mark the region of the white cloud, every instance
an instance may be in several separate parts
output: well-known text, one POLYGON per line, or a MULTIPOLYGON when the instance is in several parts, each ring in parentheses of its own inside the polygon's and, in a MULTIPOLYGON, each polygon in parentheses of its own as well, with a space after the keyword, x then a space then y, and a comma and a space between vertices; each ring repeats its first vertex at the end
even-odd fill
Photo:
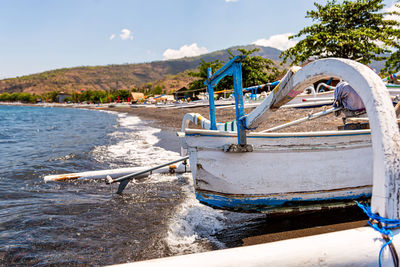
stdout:
POLYGON ((289 41, 288 37, 294 34, 291 33, 286 33, 282 34, 279 34, 270 36, 269 39, 260 39, 253 42, 254 45, 265 46, 273 47, 278 49, 281 50, 285 50, 296 45, 297 41, 291 39, 289 41))
POLYGON ((171 49, 164 50, 163 57, 164 60, 175 59, 186 57, 198 56, 199 55, 204 54, 208 52, 207 48, 203 47, 198 47, 197 43, 194 43, 190 45, 184 45, 177 50, 171 49))
POLYGON ((133 40, 133 36, 131 35, 131 31, 127 29, 122 29, 120 35, 121 40, 133 40))
POLYGON ((239 0, 225 0, 225 2, 237 2, 239 0))
MULTIPOLYGON (((388 8, 385 9, 386 12, 395 12, 395 11, 400 13, 400 6, 399 8, 400 4, 399 2, 397 7, 396 4, 394 4, 388 8)), ((396 20, 396 21, 400 22, 400 16, 394 15, 387 15, 383 18, 386 20, 396 20)), ((400 45, 400 40, 396 38, 396 40, 400 45)), ((394 28, 399 29, 399 27, 397 26, 394 28)), ((393 47, 392 50, 394 51, 393 47)))
MULTIPOLYGON (((128 29, 122 29, 120 34, 119 35, 122 41, 123 40, 133 40, 133 35, 132 35, 130 30, 128 29)), ((115 39, 117 35, 116 34, 112 34, 109 38, 111 40, 115 39)))
MULTIPOLYGON (((385 9, 386 12, 393 12, 395 11, 400 12, 400 8, 395 5, 397 4, 393 4, 393 5, 385 9)), ((389 19, 392 20, 396 20, 400 22, 400 16, 392 15, 386 15, 384 18, 384 19, 389 20, 389 19)))

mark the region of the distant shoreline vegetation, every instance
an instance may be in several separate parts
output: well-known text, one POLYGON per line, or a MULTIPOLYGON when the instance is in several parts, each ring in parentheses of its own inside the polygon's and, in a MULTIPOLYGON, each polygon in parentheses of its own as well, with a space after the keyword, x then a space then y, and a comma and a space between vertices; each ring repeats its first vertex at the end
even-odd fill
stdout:
POLYGON ((55 91, 47 93, 40 95, 36 94, 32 94, 24 92, 19 92, 9 93, 7 92, 0 94, 0 102, 16 102, 27 103, 50 102, 58 102, 60 94, 68 97, 63 97, 63 102, 71 102, 78 103, 85 102, 102 103, 106 103, 118 101, 124 101, 133 100, 131 97, 131 90, 119 90, 111 92, 103 91, 86 90, 84 91, 75 92, 71 94, 60 92, 55 91))

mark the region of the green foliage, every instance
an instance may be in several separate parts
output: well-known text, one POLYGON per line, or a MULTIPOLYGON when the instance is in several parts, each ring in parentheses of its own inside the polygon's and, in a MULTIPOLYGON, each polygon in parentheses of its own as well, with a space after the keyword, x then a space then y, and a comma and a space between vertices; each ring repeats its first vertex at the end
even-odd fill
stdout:
MULTIPOLYGON (((274 62, 272 60, 258 56, 250 56, 255 52, 259 51, 259 48, 255 48, 250 50, 242 49, 237 49, 241 54, 246 56, 245 60, 242 63, 242 73, 243 87, 248 87, 252 86, 266 83, 274 80, 282 73, 274 66, 274 62)), ((197 72, 189 72, 189 76, 196 77, 201 78, 189 84, 189 90, 192 90, 201 88, 205 88, 204 82, 207 78, 207 69, 211 66, 213 73, 223 66, 225 63, 219 60, 208 62, 202 60, 197 72)), ((226 77, 218 83, 216 90, 229 89, 233 88, 233 81, 232 77, 226 77)), ((228 50, 228 52, 230 55, 229 59, 231 59, 235 56, 228 50)))
POLYGON ((102 99, 104 99, 102 98, 106 99, 108 94, 107 93, 106 91, 94 91, 94 94, 93 92, 91 100, 98 102, 102 99))
POLYGON ((123 100, 127 100, 128 97, 130 97, 130 91, 126 90, 119 90, 114 93, 118 98, 118 95, 121 101, 123 100))
MULTIPOLYGON (((207 78, 207 69, 211 67, 213 73, 215 72, 224 65, 224 62, 218 59, 210 62, 206 62, 202 59, 201 58, 201 62, 196 72, 188 72, 189 76, 200 78, 201 79, 194 81, 189 84, 189 90, 194 90, 207 87, 204 84, 207 78)), ((218 84, 217 88, 221 88, 221 84, 218 84)))
POLYGON ((72 102, 76 103, 80 102, 80 94, 77 92, 73 92, 75 93, 72 93, 71 99, 72 97, 72 102))
MULTIPOLYGON (((397 51, 393 52, 387 60, 386 59, 385 66, 381 72, 386 74, 394 72, 400 70, 400 37, 398 33, 400 29, 393 29, 393 36, 396 36, 395 40, 397 41, 397 51)), ((392 12, 392 14, 396 16, 400 16, 400 12, 392 12)), ((400 8, 400 4, 398 2, 395 6, 399 9, 400 8)), ((400 0, 397 1, 400 2, 400 0)))
POLYGON ((305 37, 293 47, 288 49, 281 54, 285 62, 289 59, 293 60, 291 64, 298 64, 306 61, 310 56, 327 57, 336 57, 347 58, 360 61, 365 64, 369 63, 373 60, 381 60, 385 58, 382 54, 392 52, 389 48, 394 47, 398 48, 395 38, 400 36, 400 32, 396 28, 400 23, 394 20, 384 20, 384 16, 392 14, 396 16, 395 12, 380 12, 384 6, 383 0, 357 0, 353 1, 347 0, 340 2, 336 0, 329 0, 324 6, 317 3, 313 3, 318 10, 307 11, 306 17, 318 22, 306 27, 297 34, 289 38, 305 37))
POLYGON ((56 102, 57 98, 57 96, 59 92, 53 91, 54 92, 50 92, 43 95, 44 100, 47 102, 56 102))
POLYGON ((163 93, 163 90, 161 86, 160 85, 156 85, 152 90, 151 93, 155 95, 159 95, 163 93))
POLYGON ((16 92, 11 94, 7 93, 4 93, 0 95, 0 101, 9 102, 13 102, 32 103, 36 103, 37 96, 29 94, 30 93, 18 93, 16 92))
MULTIPOLYGON (((250 56, 251 54, 260 50, 259 48, 255 48, 250 50, 242 49, 237 49, 241 54, 246 56, 245 60, 242 63, 242 69, 243 87, 248 87, 274 81, 281 73, 274 65, 274 63, 272 60, 258 56, 250 56)), ((235 56, 231 53, 230 60, 235 56)))
POLYGON ((395 72, 400 70, 400 50, 398 50, 390 55, 390 56, 385 63, 385 67, 381 70, 381 72, 387 74, 395 72))
POLYGON ((0 95, 0 101, 4 102, 9 101, 10 94, 6 92, 0 95))
POLYGON ((77 93, 73 93, 72 96, 73 103, 74 102, 85 102, 83 101, 90 102, 100 102, 100 99, 105 98, 107 98, 108 95, 107 92, 103 91, 86 90, 81 93, 82 94, 77 93))

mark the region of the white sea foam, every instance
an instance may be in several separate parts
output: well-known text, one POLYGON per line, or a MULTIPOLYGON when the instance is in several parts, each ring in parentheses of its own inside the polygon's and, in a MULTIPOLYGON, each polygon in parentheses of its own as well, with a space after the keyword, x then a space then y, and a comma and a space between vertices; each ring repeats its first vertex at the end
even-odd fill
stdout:
POLYGON ((100 162, 109 162, 111 168, 130 166, 147 166, 161 164, 177 158, 179 154, 175 152, 165 150, 165 149, 155 146, 160 140, 155 134, 162 130, 145 125, 141 122, 140 118, 119 113, 118 116, 118 125, 116 126, 117 130, 110 135, 115 144, 97 147, 93 152, 94 158, 100 162))
MULTIPOLYGON (((178 255, 181 254, 201 252, 209 250, 205 245, 206 244, 212 243, 220 248, 226 247, 222 243, 217 241, 213 236, 215 234, 226 227, 225 223, 227 219, 222 212, 201 204, 199 202, 195 197, 193 190, 193 186, 190 182, 186 187, 183 188, 186 196, 186 198, 177 209, 175 216, 170 222, 168 234, 166 238, 166 241, 170 249, 173 253, 178 255)), ((183 174, 188 181, 192 181, 190 174, 183 174)))
MULTIPOLYGON (((181 254, 199 252, 209 250, 211 244, 220 248, 226 247, 214 237, 215 234, 233 224, 240 224, 248 219, 248 215, 220 211, 201 204, 195 197, 193 190, 192 178, 190 173, 186 173, 179 177, 189 181, 182 185, 184 196, 183 202, 176 207, 175 215, 170 219, 168 232, 165 240, 168 247, 174 254, 181 254)), ((130 116, 124 114, 118 113, 118 124, 115 132, 111 134, 111 139, 114 140, 114 144, 107 146, 97 147, 93 153, 95 158, 101 162, 109 162, 112 167, 125 167, 126 165, 145 166, 152 166, 174 160, 179 157, 178 153, 166 150, 155 145, 160 141, 156 135, 160 130, 144 124, 138 117, 130 116)), ((177 175, 161 174, 152 174, 150 178, 139 182, 152 183, 172 182, 178 179, 177 175)))
POLYGON ((221 249, 226 248, 225 244, 219 241, 215 236, 218 232, 229 229, 232 225, 235 231, 255 223, 257 219, 266 217, 262 214, 248 214, 217 210, 202 204, 196 199, 193 187, 191 173, 186 173, 182 175, 190 182, 183 189, 186 196, 185 200, 181 204, 177 209, 175 216, 170 222, 168 234, 166 238, 167 243, 170 249, 173 253, 178 255, 182 254, 202 252, 210 250, 209 243, 221 249))

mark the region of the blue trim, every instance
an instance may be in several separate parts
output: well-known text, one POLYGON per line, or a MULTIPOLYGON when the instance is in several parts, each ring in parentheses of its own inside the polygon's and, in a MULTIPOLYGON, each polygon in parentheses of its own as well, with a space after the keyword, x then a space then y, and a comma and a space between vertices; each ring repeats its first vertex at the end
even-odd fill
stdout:
POLYGON ((235 101, 236 111, 236 118, 238 137, 238 144, 242 145, 246 145, 246 128, 242 126, 246 124, 246 116, 244 111, 243 92, 242 75, 241 62, 247 57, 242 55, 240 56, 236 56, 212 75, 211 67, 207 69, 207 79, 204 84, 208 85, 209 97, 209 106, 210 112, 211 130, 216 130, 217 128, 215 119, 215 115, 214 92, 214 88, 218 83, 222 79, 227 76, 233 76, 234 90, 235 101))
POLYGON ((246 125, 246 117, 244 107, 243 95, 242 72, 241 63, 239 62, 240 63, 235 63, 233 66, 233 78, 234 86, 235 104, 236 118, 237 130, 238 134, 237 136, 239 145, 245 145, 246 143, 246 134, 245 130, 247 130, 242 126, 246 125))
MULTIPOLYGON (((209 104, 209 108, 210 120, 211 124, 210 126, 211 130, 217 130, 216 121, 215 111, 214 92, 214 87, 211 82, 207 84, 208 88, 209 104)), ((209 80, 210 79, 212 75, 212 70, 210 66, 207 70, 207 75, 209 80)))
POLYGON ((275 81, 269 84, 271 86, 275 86, 279 84, 280 82, 280 80, 276 81, 275 81))
POLYGON ((196 198, 201 202, 212 207, 224 209, 238 210, 249 211, 263 211, 286 207, 299 207, 309 205, 315 203, 315 204, 323 202, 332 201, 347 201, 356 199, 367 198, 371 197, 372 193, 355 194, 351 194, 347 196, 324 198, 315 198, 304 200, 300 198, 295 198, 279 199, 271 197, 264 197, 260 196, 256 197, 231 197, 218 195, 210 193, 200 193, 196 191, 196 198))
MULTIPOLYGON (((335 135, 331 135, 311 136, 247 136, 247 138, 262 138, 266 139, 273 138, 271 139, 282 138, 309 138, 314 137, 312 138, 331 137, 347 136, 366 135, 370 135, 370 133, 360 133, 356 134, 351 134, 335 135)), ((187 133, 184 135, 189 136, 198 136, 217 137, 234 137, 236 136, 222 135, 217 135, 209 134, 197 133, 189 134, 187 133)))
POLYGON ((226 76, 232 76, 232 70, 230 69, 234 63, 240 62, 244 60, 246 57, 247 56, 239 55, 241 56, 236 56, 233 58, 231 60, 218 70, 210 77, 204 82, 205 85, 211 83, 215 86, 220 80, 226 76))

